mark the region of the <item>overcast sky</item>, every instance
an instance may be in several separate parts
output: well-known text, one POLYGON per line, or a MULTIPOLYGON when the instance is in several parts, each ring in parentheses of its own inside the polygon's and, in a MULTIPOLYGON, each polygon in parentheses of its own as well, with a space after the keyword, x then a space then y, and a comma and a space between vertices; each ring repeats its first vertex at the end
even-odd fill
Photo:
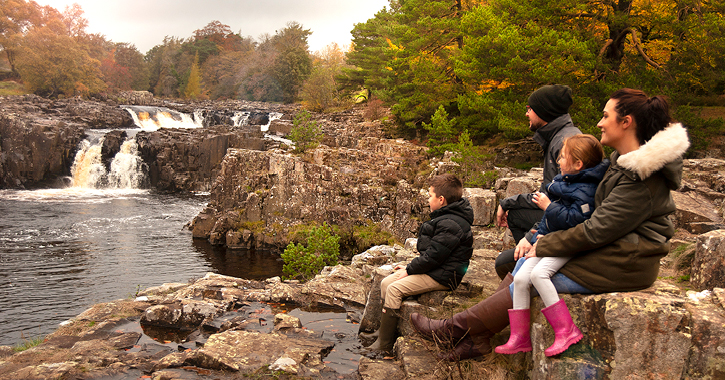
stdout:
POLYGON ((89 23, 86 31, 90 33, 100 33, 113 42, 125 42, 134 44, 141 53, 145 53, 154 46, 162 43, 165 36, 187 38, 192 36, 194 30, 201 29, 214 19, 230 26, 233 32, 258 39, 261 34, 268 33, 274 35, 275 31, 283 29, 289 21, 296 21, 313 32, 308 41, 312 53, 335 41, 339 46, 349 45, 354 24, 367 21, 385 6, 389 6, 389 0, 307 0, 303 1, 285 0, 84 0, 34 0, 41 5, 49 5, 62 12, 66 6, 76 3, 81 6, 89 23))

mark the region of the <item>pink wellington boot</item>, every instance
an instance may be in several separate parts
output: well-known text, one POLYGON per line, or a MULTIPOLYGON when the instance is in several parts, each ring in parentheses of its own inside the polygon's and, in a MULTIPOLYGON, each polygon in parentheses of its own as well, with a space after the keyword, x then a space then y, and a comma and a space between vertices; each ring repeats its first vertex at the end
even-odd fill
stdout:
POLYGON ((527 352, 532 351, 532 348, 530 336, 530 309, 509 309, 508 311, 511 331, 509 340, 506 344, 496 347, 494 352, 501 354, 514 354, 520 352, 527 352))
POLYGON ((565 351, 572 345, 580 341, 584 336, 573 322, 569 311, 563 300, 560 300, 548 307, 541 310, 544 315, 553 328, 555 335, 555 341, 550 347, 545 350, 546 357, 557 355, 565 351))

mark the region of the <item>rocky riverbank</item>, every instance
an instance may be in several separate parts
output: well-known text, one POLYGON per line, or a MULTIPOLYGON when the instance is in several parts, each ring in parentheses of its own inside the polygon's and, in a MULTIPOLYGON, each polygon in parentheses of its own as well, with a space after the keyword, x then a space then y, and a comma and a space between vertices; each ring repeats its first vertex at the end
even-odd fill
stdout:
MULTIPOLYGON (((144 290, 135 299, 119 300, 97 305, 67 323, 37 346, 15 354, 11 347, 0 348, 0 379, 105 379, 149 377, 155 379, 230 379, 251 376, 286 378, 347 378, 351 379, 430 378, 494 378, 571 379, 583 377, 595 379, 644 378, 673 379, 720 378, 725 374, 725 286, 721 265, 706 265, 725 261, 725 231, 721 227, 724 160, 688 160, 683 191, 677 193, 678 210, 675 216, 679 232, 671 253, 662 263, 660 279, 650 288, 639 292, 564 296, 586 338, 561 356, 550 358, 543 356, 544 343, 554 338, 538 310, 543 306, 537 298, 533 305, 535 317, 531 335, 537 343, 532 353, 506 357, 491 354, 485 361, 473 361, 463 366, 438 362, 435 355, 439 348, 415 335, 405 317, 401 320, 394 358, 382 358, 360 354, 355 372, 340 373, 325 362, 341 337, 333 331, 306 328, 297 318, 269 309, 260 315, 259 305, 280 304, 347 309, 349 323, 359 324, 360 331, 374 329, 379 318, 379 282, 398 263, 407 263, 416 255, 413 238, 403 246, 377 246, 353 258, 350 264, 326 268, 317 278, 304 284, 275 278, 264 281, 252 281, 212 274, 186 284, 169 284, 144 290), (166 333, 163 338, 150 339, 152 329, 161 327, 166 333)), ((497 253, 505 245, 504 230, 476 225, 476 251, 463 283, 455 292, 436 292, 406 300, 402 310, 404 317, 413 312, 444 316, 493 292, 498 281, 492 266, 497 253)), ((499 182, 501 194, 536 185, 537 172, 528 176, 508 178, 499 182)), ((496 198, 496 192, 477 194, 475 190, 466 189, 468 196, 496 198)), ((479 207, 479 216, 492 216, 492 208, 479 207)), ((505 342, 507 330, 496 336, 497 343, 505 342)))

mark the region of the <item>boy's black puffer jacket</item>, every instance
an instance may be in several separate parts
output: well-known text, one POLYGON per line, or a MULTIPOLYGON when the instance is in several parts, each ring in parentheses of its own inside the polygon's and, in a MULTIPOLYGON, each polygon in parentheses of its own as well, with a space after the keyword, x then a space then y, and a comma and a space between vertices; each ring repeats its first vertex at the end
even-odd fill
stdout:
POLYGON ((414 259, 407 265, 406 270, 409 275, 420 274, 426 274, 442 285, 450 287, 452 291, 457 288, 468 268, 473 249, 473 236, 470 226, 474 218, 473 210, 467 199, 463 198, 458 201, 443 207, 431 213, 431 220, 422 225, 418 234, 417 249, 420 255, 414 259))

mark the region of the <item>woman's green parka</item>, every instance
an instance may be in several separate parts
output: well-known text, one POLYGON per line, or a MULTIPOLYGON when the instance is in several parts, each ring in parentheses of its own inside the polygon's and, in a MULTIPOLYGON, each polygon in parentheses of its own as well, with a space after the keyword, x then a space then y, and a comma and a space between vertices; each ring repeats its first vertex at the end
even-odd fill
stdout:
POLYGON ((668 216, 676 211, 670 191, 679 188, 682 174, 682 157, 689 146, 686 129, 680 124, 673 124, 658 133, 638 149, 621 156, 615 151, 611 156, 611 164, 595 194, 595 210, 590 219, 570 229, 551 233, 543 236, 537 241, 536 252, 537 257, 573 257, 560 271, 569 278, 596 293, 639 290, 651 286, 657 278, 661 258, 669 252, 669 240, 674 234, 674 225, 668 216))

